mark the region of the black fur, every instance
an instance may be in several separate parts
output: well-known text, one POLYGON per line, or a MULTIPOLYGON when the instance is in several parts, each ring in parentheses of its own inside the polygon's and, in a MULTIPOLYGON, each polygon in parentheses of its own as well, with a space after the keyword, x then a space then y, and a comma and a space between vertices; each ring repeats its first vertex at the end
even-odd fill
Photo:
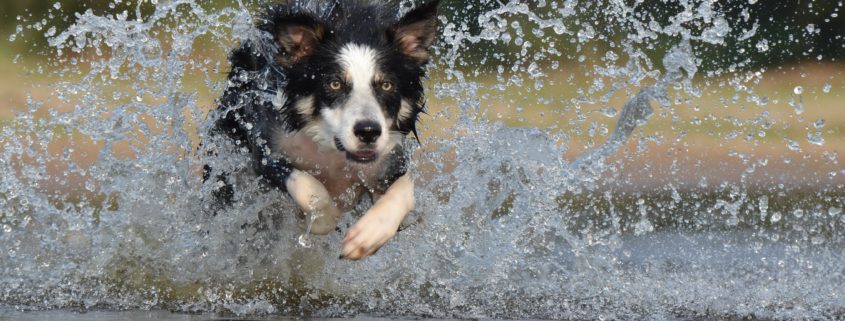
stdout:
MULTIPOLYGON (((224 135, 249 154, 253 170, 271 185, 284 190, 286 179, 293 169, 289 160, 272 156, 270 142, 275 131, 281 128, 293 132, 301 130, 319 115, 321 106, 327 106, 335 99, 342 99, 334 92, 325 88, 327 80, 340 72, 334 56, 343 45, 352 42, 372 47, 381 54, 380 65, 396 87, 394 94, 380 93, 377 97, 389 116, 397 120, 390 129, 404 134, 416 133, 416 122, 425 105, 422 81, 426 76, 425 61, 410 59, 396 42, 397 27, 421 19, 433 20, 439 0, 431 1, 417 8, 400 20, 395 9, 376 4, 354 1, 332 1, 315 5, 296 2, 270 6, 259 20, 257 27, 263 37, 245 41, 228 56, 233 68, 228 76, 229 85, 218 102, 219 106, 215 113, 218 118, 210 135, 224 135), (300 57, 280 39, 280 30, 294 28, 307 29, 319 43, 307 56, 300 57), (316 102, 312 114, 301 114, 293 106, 303 97, 313 96, 316 102), (398 116, 402 98, 410 102, 413 108, 409 118, 399 121, 398 116), (287 98, 283 105, 277 106, 272 101, 281 90, 287 98)), ((379 181, 386 188, 405 173, 406 156, 400 144, 390 155, 391 159, 387 160, 384 180, 379 181)), ((231 186, 227 185, 217 193, 225 202, 230 202, 233 194, 231 186)), ((211 168, 206 165, 204 179, 209 179, 212 174, 211 168)), ((225 173, 216 178, 226 183, 225 173)))

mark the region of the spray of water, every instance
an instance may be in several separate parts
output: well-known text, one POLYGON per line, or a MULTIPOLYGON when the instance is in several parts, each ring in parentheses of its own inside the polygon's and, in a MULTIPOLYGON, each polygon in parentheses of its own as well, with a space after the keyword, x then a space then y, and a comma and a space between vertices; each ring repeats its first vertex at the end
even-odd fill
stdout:
MULTIPOLYGON (((822 173, 809 194, 779 182, 801 180, 768 174, 769 188, 759 189, 757 176, 769 161, 728 149, 715 152, 741 159, 736 180, 719 182, 703 173, 690 184, 688 171, 704 170, 679 153, 665 155, 672 164, 667 171, 631 166, 654 150, 688 147, 682 123, 720 125, 719 117, 685 118, 678 109, 729 86, 723 106, 751 105, 756 115, 727 118, 737 128, 723 137, 726 143, 741 135, 753 146, 782 144, 794 151, 809 147, 794 140, 768 141, 763 138, 782 124, 768 114, 773 103, 755 91, 763 73, 749 69, 754 62, 740 54, 720 56, 725 68, 700 74, 704 54, 748 43, 758 51, 777 51, 776 43, 755 38, 758 24, 747 16, 751 1, 739 15, 726 14, 714 1, 676 1, 654 12, 643 1, 521 1, 479 2, 482 14, 461 18, 466 3, 445 4, 458 14, 443 18, 430 93, 435 103, 423 146, 413 145, 418 208, 409 227, 371 259, 361 262, 338 261, 340 233, 322 237, 304 237, 292 203, 285 195, 244 177, 233 209, 211 216, 206 199, 220 186, 202 182, 199 171, 203 163, 230 173, 249 167, 232 144, 204 136, 215 118, 200 102, 198 91, 222 93, 225 57, 199 58, 208 47, 223 52, 241 41, 266 37, 253 28, 252 7, 241 2, 220 10, 201 0, 139 1, 134 13, 75 13, 67 30, 48 29, 50 60, 37 70, 57 79, 46 101, 29 100, 27 109, 0 130, 0 303, 23 308, 145 309, 164 308, 180 311, 225 311, 243 315, 269 313, 335 316, 361 313, 455 317, 592 319, 596 318, 739 317, 837 319, 845 313, 842 245, 845 221, 842 211, 841 172, 822 173), (533 113, 559 115, 578 126, 514 126, 498 120, 501 109, 490 101, 505 101, 505 110, 520 120, 533 113), (616 121, 609 125, 591 121, 589 107, 616 121), (637 185, 631 175, 661 176, 654 185, 637 185), (544 88, 558 88, 570 82, 573 93, 543 93, 544 88), (657 116, 673 128, 644 128, 657 116), (507 101, 515 91, 538 101, 507 101), (580 78, 559 79, 553 75, 570 73, 580 78), (469 47, 487 48, 477 58, 469 47), (576 83, 588 78, 586 89, 576 83)), ((824 146, 825 122, 820 119, 807 131, 807 143, 824 146)), ((804 90, 797 86, 784 104, 802 114, 804 90)), ((836 153, 823 156, 836 166, 836 153)))

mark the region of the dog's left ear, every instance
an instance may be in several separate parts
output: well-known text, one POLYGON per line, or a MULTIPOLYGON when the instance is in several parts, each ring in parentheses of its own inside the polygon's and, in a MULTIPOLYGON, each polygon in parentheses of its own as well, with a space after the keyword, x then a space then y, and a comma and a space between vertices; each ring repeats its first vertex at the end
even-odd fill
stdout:
POLYGON ((392 40, 399 51, 419 63, 424 64, 428 62, 430 57, 429 48, 435 40, 437 32, 437 13, 440 0, 432 0, 422 5, 411 11, 401 18, 389 31, 392 40))

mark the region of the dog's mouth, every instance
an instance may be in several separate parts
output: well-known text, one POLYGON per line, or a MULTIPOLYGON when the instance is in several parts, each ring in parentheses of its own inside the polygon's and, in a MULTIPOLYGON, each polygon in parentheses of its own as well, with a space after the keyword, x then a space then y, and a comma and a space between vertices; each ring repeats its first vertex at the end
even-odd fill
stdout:
POLYGON ((378 157, 377 151, 370 149, 363 149, 358 151, 352 152, 346 149, 343 145, 339 138, 336 137, 334 140, 335 145, 338 150, 346 153, 347 159, 359 163, 369 163, 375 161, 378 157))
POLYGON ((377 158, 377 153, 373 150, 361 150, 353 153, 347 151, 346 155, 348 159, 360 163, 369 163, 375 161, 377 158))

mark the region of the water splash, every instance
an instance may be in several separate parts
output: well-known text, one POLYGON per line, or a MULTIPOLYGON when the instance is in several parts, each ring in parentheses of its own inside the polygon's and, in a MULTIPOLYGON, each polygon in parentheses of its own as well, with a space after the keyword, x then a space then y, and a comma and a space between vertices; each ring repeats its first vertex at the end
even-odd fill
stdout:
MULTIPOLYGON (((30 100, 24 111, 0 131, 0 173, 0 249, 0 303, 25 308, 141 309, 166 308, 184 312, 223 311, 244 315, 273 313, 342 316, 354 314, 573 319, 613 318, 730 317, 839 319, 843 314, 843 233, 841 175, 777 176, 774 162, 754 155, 769 146, 786 147, 778 163, 807 168, 815 160, 804 151, 820 147, 833 124, 815 123, 804 148, 796 141, 804 137, 777 134, 795 125, 772 117, 790 107, 801 117, 811 86, 790 86, 776 104, 758 96, 761 71, 747 71, 752 61, 740 53, 719 57, 726 68, 706 69, 703 54, 742 44, 770 53, 780 48, 757 37, 758 23, 727 14, 713 1, 679 1, 649 14, 641 2, 480 2, 481 14, 462 19, 463 4, 446 4, 456 15, 444 16, 430 94, 434 103, 424 146, 412 146, 419 208, 408 228, 375 256, 358 264, 336 260, 342 234, 301 239, 303 227, 288 197, 243 176, 233 210, 210 215, 205 201, 220 186, 200 181, 199 170, 203 164, 231 173, 248 167, 233 144, 204 136, 216 116, 199 103, 201 94, 223 92, 224 52, 242 40, 267 40, 254 29, 248 2, 218 9, 203 1, 148 2, 150 10, 76 13, 71 27, 48 33, 51 60, 42 67, 57 80, 47 100, 30 100), (695 143, 696 130, 729 141, 701 156, 682 154, 695 143), (512 112, 518 124, 558 117, 549 127, 505 125, 494 115, 512 112), (722 104, 691 107, 694 117, 682 111, 709 94, 722 104), (717 170, 699 164, 717 156, 726 158, 717 170), (592 118, 591 110, 616 120, 608 125, 592 118), (465 50, 471 47, 489 48, 479 54, 465 50), (199 58, 206 49, 218 55, 199 58), (712 93, 723 86, 728 93, 712 93)), ((823 171, 837 173, 835 153, 826 153, 823 171)), ((367 204, 363 204, 340 225, 350 224, 367 204)))

